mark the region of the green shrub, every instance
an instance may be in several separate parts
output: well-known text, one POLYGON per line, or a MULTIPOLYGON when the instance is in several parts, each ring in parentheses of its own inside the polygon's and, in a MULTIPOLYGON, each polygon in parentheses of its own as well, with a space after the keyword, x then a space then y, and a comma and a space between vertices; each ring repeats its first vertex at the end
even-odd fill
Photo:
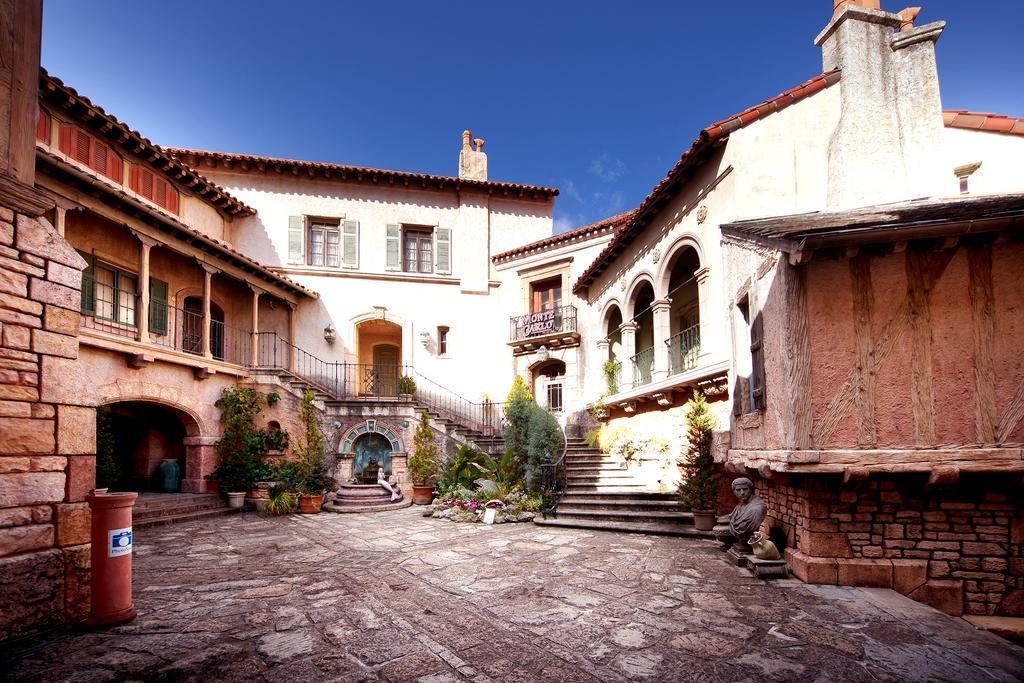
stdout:
POLYGON ((530 421, 535 403, 522 377, 517 375, 508 394, 504 408, 507 425, 504 429, 508 474, 512 480, 519 481, 523 479, 529 459, 529 445, 530 421))
POLYGON ((255 418, 268 403, 267 397, 253 389, 235 386, 224 389, 221 396, 215 404, 220 410, 223 435, 216 445, 219 457, 216 476, 221 483, 222 490, 229 492, 248 491, 259 477, 263 459, 267 451, 267 431, 255 428, 255 418))
POLYGON ((265 510, 268 515, 277 516, 288 514, 295 511, 298 505, 298 499, 295 493, 289 490, 284 485, 276 485, 271 487, 269 494, 269 498, 265 510))
POLYGON ((413 437, 414 452, 409 458, 407 466, 414 485, 425 486, 437 477, 439 469, 437 461, 437 448, 434 433, 429 423, 429 416, 426 410, 421 411, 419 423, 413 437))
POLYGON ((320 423, 320 416, 314 404, 314 393, 308 386, 304 392, 300 407, 300 419, 304 427, 302 443, 292 452, 299 457, 297 476, 292 491, 298 490, 307 495, 317 495, 335 487, 338 482, 328 474, 324 459, 324 438, 320 423))
POLYGON ((416 383, 413 377, 408 375, 397 378, 397 392, 400 394, 415 394, 416 390, 416 383))
POLYGON ((679 488, 679 504, 685 509, 696 511, 714 510, 717 504, 717 483, 712 452, 715 420, 708 409, 704 396, 697 391, 687 405, 688 448, 686 457, 679 463, 684 472, 684 478, 679 488))
POLYGON ((546 456, 550 456, 553 462, 561 456, 565 444, 561 429, 557 420, 551 413, 537 405, 533 403, 531 411, 528 429, 529 433, 528 444, 528 464, 531 474, 530 481, 535 486, 539 486, 541 475, 541 466, 546 456))
POLYGON ((96 412, 96 488, 113 488, 119 485, 122 474, 114 454, 115 448, 111 409, 107 406, 100 406, 96 412))

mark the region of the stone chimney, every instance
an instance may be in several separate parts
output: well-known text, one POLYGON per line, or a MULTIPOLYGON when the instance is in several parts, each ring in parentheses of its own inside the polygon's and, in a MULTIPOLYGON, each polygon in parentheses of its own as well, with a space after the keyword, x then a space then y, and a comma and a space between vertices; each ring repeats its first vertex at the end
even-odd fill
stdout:
POLYGON ((914 28, 913 22, 920 8, 908 8, 897 14, 881 10, 879 0, 833 0, 834 15, 814 43, 822 49, 824 70, 841 69, 841 117, 829 141, 828 206, 838 209, 942 195, 949 172, 943 168, 943 121, 934 47, 946 24, 940 21, 914 28))
POLYGON ((459 177, 465 179, 486 181, 488 177, 487 164, 487 157, 483 151, 484 140, 479 138, 472 141, 475 145, 475 151, 471 146, 471 133, 468 129, 463 131, 462 138, 462 147, 459 157, 459 177))

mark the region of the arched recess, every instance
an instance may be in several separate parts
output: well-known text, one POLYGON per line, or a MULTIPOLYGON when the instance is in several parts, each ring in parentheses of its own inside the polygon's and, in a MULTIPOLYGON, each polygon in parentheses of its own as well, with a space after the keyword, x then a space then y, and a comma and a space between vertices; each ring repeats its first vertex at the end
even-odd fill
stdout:
POLYGON ((198 431, 198 426, 191 415, 165 404, 147 401, 118 401, 100 406, 97 410, 97 485, 118 490, 178 492, 188 489, 183 485, 189 466, 189 456, 197 456, 188 442, 187 433, 198 431))
POLYGON ((350 428, 339 440, 339 458, 351 460, 351 477, 361 483, 371 484, 376 482, 379 468, 389 477, 394 474, 393 455, 404 452, 398 432, 387 423, 371 418, 350 428))
POLYGON ((539 404, 546 407, 554 412, 561 412, 563 408, 563 385, 566 372, 566 365, 564 361, 557 359, 550 359, 545 361, 536 363, 530 366, 531 376, 531 390, 539 404))
POLYGON ((355 316, 350 319, 349 339, 353 340, 352 346, 354 358, 352 362, 359 364, 373 365, 373 346, 377 343, 387 343, 399 347, 399 365, 412 365, 414 349, 411 324, 402 317, 396 315, 381 307, 355 316), (375 327, 388 329, 387 338, 374 340, 367 336, 364 340, 363 335, 375 327))
POLYGON ((686 234, 676 239, 666 251, 659 270, 655 279, 655 293, 658 298, 671 297, 671 289, 670 282, 673 269, 677 267, 681 258, 696 259, 696 264, 694 271, 699 270, 705 266, 705 260, 702 245, 696 235, 686 234))
POLYGON ((219 433, 209 426, 217 421, 213 414, 206 418, 202 415, 213 406, 200 403, 192 394, 184 393, 173 386, 139 381, 118 380, 112 383, 98 387, 96 391, 98 406, 118 402, 136 401, 162 405, 185 414, 190 418, 186 423, 188 437, 212 437, 219 433))
POLYGON ((623 359, 633 363, 634 382, 641 384, 649 383, 652 379, 655 350, 654 314, 651 307, 655 297, 655 290, 653 282, 649 275, 644 275, 635 280, 627 302, 627 309, 629 313, 627 321, 631 320, 636 324, 635 341, 635 353, 631 359, 623 359))
POLYGON ((609 343, 607 357, 602 359, 602 362, 608 360, 622 361, 622 332, 621 328, 624 321, 621 308, 617 301, 613 301, 606 309, 602 317, 602 330, 609 343))
POLYGON ((700 286, 698 274, 702 269, 703 260, 697 243, 691 238, 681 238, 674 246, 665 260, 658 284, 665 293, 664 297, 670 299, 668 351, 669 371, 671 375, 696 367, 701 345, 700 328, 702 313, 700 309, 700 286))
POLYGON ((652 301, 656 291, 654 277, 646 272, 637 275, 630 284, 628 288, 623 311, 623 315, 626 320, 634 319, 641 308, 637 306, 637 299, 642 294, 646 294, 646 290, 645 286, 650 289, 650 294, 652 301))

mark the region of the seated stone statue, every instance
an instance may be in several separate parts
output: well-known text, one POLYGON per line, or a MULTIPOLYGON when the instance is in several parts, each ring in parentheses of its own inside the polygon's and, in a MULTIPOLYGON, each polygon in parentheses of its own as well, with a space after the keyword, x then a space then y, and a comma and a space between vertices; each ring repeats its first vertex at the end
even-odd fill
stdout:
POLYGON ((377 483, 386 490, 391 493, 391 501, 393 502, 402 498, 402 495, 398 489, 391 484, 385 475, 384 468, 380 467, 377 471, 377 483))
POLYGON ((739 502, 729 515, 718 518, 717 523, 712 532, 725 548, 729 548, 738 541, 746 543, 752 534, 758 531, 767 514, 767 507, 764 501, 754 494, 754 484, 749 478, 741 477, 732 481, 732 489, 739 502))

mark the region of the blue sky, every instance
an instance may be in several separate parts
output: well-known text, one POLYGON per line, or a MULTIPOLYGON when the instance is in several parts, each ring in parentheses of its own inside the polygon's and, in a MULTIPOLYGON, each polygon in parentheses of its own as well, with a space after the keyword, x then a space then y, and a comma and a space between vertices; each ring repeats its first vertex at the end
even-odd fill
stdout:
MULTIPOLYGON (((216 1, 208 3, 44 0, 42 63, 49 71, 159 144, 315 160, 448 175, 456 174, 461 131, 467 127, 486 140, 491 179, 557 186, 556 230, 564 230, 638 205, 704 126, 772 96, 821 72, 820 52, 811 42, 832 13, 830 0, 715 3, 681 2, 404 2, 216 1)), ((1021 46, 1024 6, 1019 0, 991 0, 983 6, 964 0, 923 0, 919 24, 945 18, 949 24, 937 47, 944 107, 1024 116, 1024 51, 1021 46)), ((899 10, 892 0, 882 0, 885 9, 899 10)))

